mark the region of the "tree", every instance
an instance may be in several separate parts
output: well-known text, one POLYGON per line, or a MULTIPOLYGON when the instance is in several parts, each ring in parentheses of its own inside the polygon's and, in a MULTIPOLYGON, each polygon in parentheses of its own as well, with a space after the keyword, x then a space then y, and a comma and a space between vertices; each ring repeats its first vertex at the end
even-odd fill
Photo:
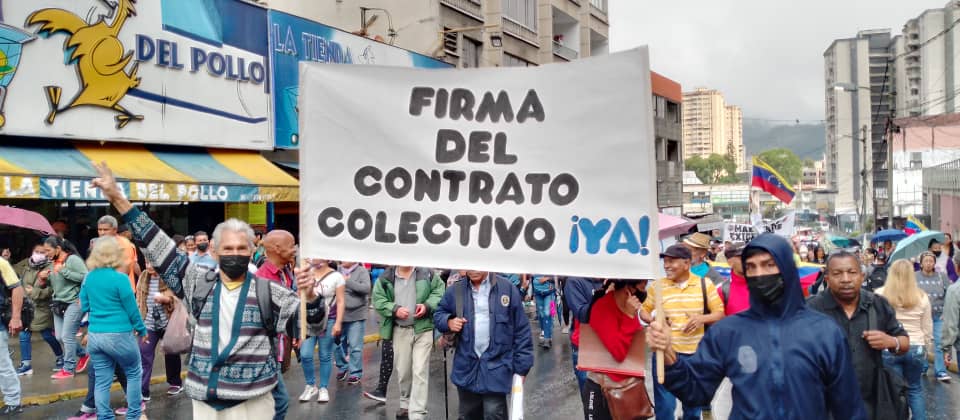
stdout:
POLYGON ((782 148, 766 150, 758 155, 759 159, 766 163, 774 169, 792 185, 797 184, 801 180, 803 163, 798 156, 788 149, 782 148))
POLYGON ((736 169, 736 164, 731 155, 725 156, 717 154, 712 154, 706 158, 695 156, 690 158, 685 161, 685 166, 686 170, 694 171, 698 178, 705 184, 734 183, 738 180, 735 175, 736 169))

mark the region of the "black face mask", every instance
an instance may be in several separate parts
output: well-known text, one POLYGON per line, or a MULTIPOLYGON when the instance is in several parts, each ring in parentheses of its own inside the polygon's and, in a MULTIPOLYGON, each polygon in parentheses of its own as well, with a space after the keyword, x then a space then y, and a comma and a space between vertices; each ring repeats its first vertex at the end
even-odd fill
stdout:
POLYGON ((772 305, 776 304, 782 299, 784 292, 784 281, 780 273, 776 274, 757 276, 747 276, 746 279, 749 292, 751 296, 768 305, 772 305))
POLYGON ((199 243, 196 245, 198 250, 201 252, 206 252, 208 248, 209 244, 207 243, 199 243))
POLYGON ((933 255, 938 258, 941 256, 942 252, 943 251, 932 251, 933 255))
POLYGON ((242 255, 227 255, 219 257, 219 268, 228 278, 236 280, 243 276, 247 272, 251 257, 242 255))

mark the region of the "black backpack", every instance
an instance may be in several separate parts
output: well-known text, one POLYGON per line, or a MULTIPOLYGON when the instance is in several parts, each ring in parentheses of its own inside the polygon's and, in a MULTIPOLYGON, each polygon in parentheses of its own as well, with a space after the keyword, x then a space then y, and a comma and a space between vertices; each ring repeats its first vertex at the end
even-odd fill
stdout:
MULTIPOLYGON (((7 286, 0 272, 0 281, 3 285, 3 290, 0 294, 0 322, 2 322, 4 327, 8 326, 12 316, 12 289, 7 286)), ((21 289, 24 290, 21 312, 21 321, 23 329, 28 329, 34 317, 35 307, 33 300, 26 296, 25 289, 21 289)), ((23 287, 19 283, 16 287, 23 287)))

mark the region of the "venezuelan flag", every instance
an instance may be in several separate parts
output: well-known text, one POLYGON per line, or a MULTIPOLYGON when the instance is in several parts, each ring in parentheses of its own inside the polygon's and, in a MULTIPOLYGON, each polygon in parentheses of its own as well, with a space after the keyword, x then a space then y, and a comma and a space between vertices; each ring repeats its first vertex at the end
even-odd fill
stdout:
MULTIPOLYGON (((823 266, 811 263, 802 262, 797 266, 798 274, 804 295, 807 298, 809 286, 814 283, 823 269, 823 266)), ((709 265, 722 276, 727 279, 730 279, 731 268, 727 263, 713 262, 709 265)))
POLYGON ((753 165, 752 186, 758 187, 787 204, 791 202, 795 195, 795 191, 785 179, 775 170, 770 166, 756 157, 753 157, 753 165))
POLYGON ((928 228, 921 222, 913 216, 908 216, 905 226, 904 231, 908 236, 920 232, 928 230, 928 228))

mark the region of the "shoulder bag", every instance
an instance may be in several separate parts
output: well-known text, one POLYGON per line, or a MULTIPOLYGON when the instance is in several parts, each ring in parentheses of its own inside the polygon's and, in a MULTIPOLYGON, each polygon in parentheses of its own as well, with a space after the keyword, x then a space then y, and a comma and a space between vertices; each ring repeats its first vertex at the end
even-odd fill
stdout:
MULTIPOLYGON (((878 366, 875 378, 874 389, 875 400, 872 407, 875 419, 905 420, 909 418, 908 407, 907 387, 902 377, 885 366, 879 353, 875 351, 874 362, 878 366)), ((867 312, 868 322, 868 330, 877 330, 876 311, 876 304, 875 302, 867 312)))

